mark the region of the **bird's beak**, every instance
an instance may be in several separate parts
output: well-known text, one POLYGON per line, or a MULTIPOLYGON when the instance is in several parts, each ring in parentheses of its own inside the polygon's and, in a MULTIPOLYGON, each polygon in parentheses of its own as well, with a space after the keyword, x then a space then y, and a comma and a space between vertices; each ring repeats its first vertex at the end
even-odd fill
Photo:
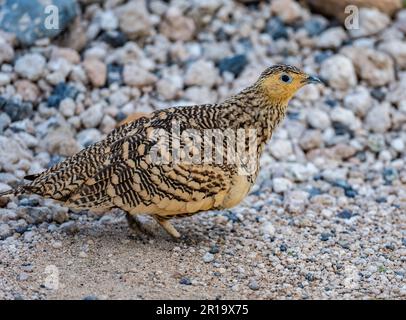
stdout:
POLYGON ((309 75, 309 76, 304 79, 304 82, 307 84, 309 84, 314 83, 312 84, 322 83, 322 82, 318 77, 309 75))

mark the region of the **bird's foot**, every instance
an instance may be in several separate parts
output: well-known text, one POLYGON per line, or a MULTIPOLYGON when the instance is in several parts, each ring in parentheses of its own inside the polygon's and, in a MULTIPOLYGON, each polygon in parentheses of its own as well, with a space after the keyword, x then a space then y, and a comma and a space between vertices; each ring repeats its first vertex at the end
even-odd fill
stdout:
POLYGON ((159 216, 155 215, 154 217, 158 223, 162 226, 164 230, 174 238, 177 239, 178 239, 182 236, 179 233, 171 223, 169 220, 159 216))
POLYGON ((148 225, 148 221, 143 221, 137 216, 132 215, 128 213, 126 213, 126 218, 129 226, 131 230, 132 230, 138 234, 144 234, 149 236, 153 236, 154 235, 152 231, 148 225))

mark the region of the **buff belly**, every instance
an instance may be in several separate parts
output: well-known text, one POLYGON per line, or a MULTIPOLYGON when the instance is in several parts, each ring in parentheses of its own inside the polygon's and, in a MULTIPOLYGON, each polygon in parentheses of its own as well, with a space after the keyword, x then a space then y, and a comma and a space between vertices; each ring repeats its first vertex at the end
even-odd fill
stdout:
POLYGON ((182 216, 188 216, 203 211, 232 208, 240 203, 248 193, 252 185, 246 176, 240 176, 236 175, 233 179, 229 189, 218 193, 215 196, 207 197, 197 201, 181 201, 173 199, 165 198, 154 204, 148 205, 139 205, 134 208, 124 208, 131 214, 148 214, 171 218, 171 217, 182 216))

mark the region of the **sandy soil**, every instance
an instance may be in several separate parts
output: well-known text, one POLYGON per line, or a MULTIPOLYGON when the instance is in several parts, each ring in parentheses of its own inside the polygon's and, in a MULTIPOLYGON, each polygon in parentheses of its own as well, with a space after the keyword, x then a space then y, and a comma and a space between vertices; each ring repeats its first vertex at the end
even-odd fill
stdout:
MULTIPOLYGON (((351 223, 335 217, 336 235, 327 241, 320 241, 319 225, 325 222, 322 217, 312 217, 311 213, 293 216, 286 213, 279 214, 263 207, 261 213, 242 205, 240 212, 244 214, 243 222, 230 212, 213 212, 175 221, 177 227, 184 236, 182 240, 173 240, 150 219, 145 222, 152 235, 136 234, 128 228, 124 217, 120 214, 109 215, 99 220, 91 216, 81 216, 69 232, 43 230, 40 226, 28 237, 4 241, 0 253, 0 297, 11 299, 174 299, 262 299, 319 298, 404 298, 405 291, 400 272, 402 268, 401 250, 383 247, 376 252, 372 251, 374 237, 365 238, 355 231, 369 219, 361 216, 351 223), (275 228, 276 232, 271 236, 265 232, 266 228, 275 228), (374 264, 382 264, 375 270, 369 269, 374 264), (260 217, 270 220, 265 226, 260 217)), ((394 224, 390 235, 381 234, 381 241, 400 233, 402 224, 394 224)), ((394 222, 404 218, 399 210, 386 218, 386 222, 394 222)))

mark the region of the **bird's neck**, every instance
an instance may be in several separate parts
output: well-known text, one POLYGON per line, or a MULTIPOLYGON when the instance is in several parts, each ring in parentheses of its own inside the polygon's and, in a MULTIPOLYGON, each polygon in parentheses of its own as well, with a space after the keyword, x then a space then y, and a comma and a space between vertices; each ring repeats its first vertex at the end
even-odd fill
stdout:
POLYGON ((246 89, 225 101, 225 116, 233 129, 254 129, 257 133, 258 145, 261 150, 266 143, 271 137, 273 132, 275 129, 285 117, 287 108, 288 100, 277 100, 271 99, 259 88, 254 86, 246 89))

